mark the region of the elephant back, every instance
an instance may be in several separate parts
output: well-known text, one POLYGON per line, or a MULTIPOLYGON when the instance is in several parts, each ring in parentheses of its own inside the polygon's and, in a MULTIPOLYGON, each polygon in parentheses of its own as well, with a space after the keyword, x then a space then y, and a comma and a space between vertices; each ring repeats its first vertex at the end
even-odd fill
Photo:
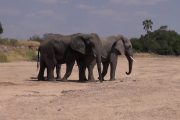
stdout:
POLYGON ((64 35, 59 34, 47 33, 43 35, 43 39, 45 40, 58 39, 62 37, 64 35))
POLYGON ((110 52, 112 48, 112 47, 116 41, 116 39, 115 38, 110 36, 110 37, 105 38, 101 39, 102 43, 102 57, 104 58, 108 58, 110 52))

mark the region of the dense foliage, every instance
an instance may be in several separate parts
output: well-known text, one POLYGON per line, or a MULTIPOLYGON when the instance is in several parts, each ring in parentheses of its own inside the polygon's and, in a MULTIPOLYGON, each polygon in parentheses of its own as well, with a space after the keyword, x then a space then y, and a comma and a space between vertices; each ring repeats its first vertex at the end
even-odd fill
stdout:
POLYGON ((154 31, 155 32, 150 32, 145 35, 143 35, 139 38, 133 38, 131 39, 133 46, 134 50, 137 52, 145 52, 158 54, 163 55, 180 55, 180 35, 176 32, 171 30, 167 30, 167 26, 161 26, 159 29, 154 31))

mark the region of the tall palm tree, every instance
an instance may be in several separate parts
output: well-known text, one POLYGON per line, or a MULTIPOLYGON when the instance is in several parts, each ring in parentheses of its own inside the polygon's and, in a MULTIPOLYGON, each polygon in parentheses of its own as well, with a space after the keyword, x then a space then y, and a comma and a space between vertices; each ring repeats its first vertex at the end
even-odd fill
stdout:
POLYGON ((3 32, 3 29, 0 21, 0 34, 4 33, 3 32))
POLYGON ((145 30, 147 34, 151 31, 149 30, 152 30, 152 27, 153 23, 151 19, 147 19, 143 21, 144 30, 145 30))

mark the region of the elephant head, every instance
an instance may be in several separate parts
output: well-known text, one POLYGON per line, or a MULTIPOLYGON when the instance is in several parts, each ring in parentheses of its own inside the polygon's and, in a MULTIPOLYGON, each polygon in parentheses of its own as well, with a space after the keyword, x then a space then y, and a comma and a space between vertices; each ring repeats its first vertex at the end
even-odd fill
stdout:
POLYGON ((133 52, 132 45, 129 39, 128 39, 122 35, 118 35, 116 36, 117 42, 116 40, 115 48, 121 55, 125 55, 128 61, 129 65, 129 71, 125 73, 128 75, 131 74, 133 62, 134 58, 133 60, 133 52))
POLYGON ((74 35, 70 46, 71 46, 72 49, 84 55, 88 55, 90 53, 88 52, 92 52, 96 60, 97 64, 98 72, 99 76, 99 80, 102 81, 101 70, 101 52, 102 44, 100 40, 98 35, 96 33, 86 34, 79 33, 75 35, 74 35), (88 51, 89 49, 90 51, 88 51))

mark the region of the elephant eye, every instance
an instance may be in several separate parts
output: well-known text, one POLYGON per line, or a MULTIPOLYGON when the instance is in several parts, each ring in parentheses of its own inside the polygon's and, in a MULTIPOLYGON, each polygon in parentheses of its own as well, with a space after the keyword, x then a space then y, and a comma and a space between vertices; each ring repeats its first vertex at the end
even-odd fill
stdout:
POLYGON ((131 46, 127 46, 126 50, 129 51, 131 48, 131 46))
POLYGON ((129 45, 128 48, 129 49, 132 47, 129 45))

